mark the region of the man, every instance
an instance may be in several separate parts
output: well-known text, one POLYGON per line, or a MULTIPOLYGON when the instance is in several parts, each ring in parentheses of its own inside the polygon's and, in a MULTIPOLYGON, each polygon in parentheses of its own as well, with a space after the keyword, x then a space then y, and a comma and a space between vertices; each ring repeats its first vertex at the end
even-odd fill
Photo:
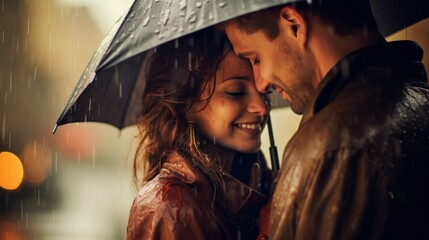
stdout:
POLYGON ((285 149, 280 173, 272 202, 269 229, 269 239, 429 239, 429 89, 426 72, 421 62, 423 51, 416 43, 409 41, 387 43, 378 31, 368 2, 361 0, 323 0, 311 5, 305 2, 280 6, 247 15, 226 23, 225 30, 237 54, 252 61, 258 91, 265 92, 271 88, 280 93, 289 103, 294 112, 303 115, 299 128, 285 149))

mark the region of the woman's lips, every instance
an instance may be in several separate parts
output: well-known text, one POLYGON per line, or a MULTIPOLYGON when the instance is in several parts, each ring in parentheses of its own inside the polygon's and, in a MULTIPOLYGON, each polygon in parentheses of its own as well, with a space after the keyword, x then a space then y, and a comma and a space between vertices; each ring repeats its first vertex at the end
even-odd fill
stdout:
POLYGON ((249 134, 254 135, 260 135, 262 132, 262 123, 260 122, 256 122, 258 123, 239 123, 235 125, 241 130, 249 134))

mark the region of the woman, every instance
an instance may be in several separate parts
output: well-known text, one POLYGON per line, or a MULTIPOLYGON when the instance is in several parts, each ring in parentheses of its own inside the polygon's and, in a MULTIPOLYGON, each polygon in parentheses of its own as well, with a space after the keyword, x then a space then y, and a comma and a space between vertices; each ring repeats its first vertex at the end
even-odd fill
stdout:
POLYGON ((127 239, 254 239, 258 236, 257 218, 260 207, 266 202, 271 180, 264 157, 260 151, 262 129, 265 125, 269 111, 269 107, 264 97, 256 90, 250 64, 234 54, 225 36, 220 36, 214 29, 210 28, 159 46, 147 64, 145 77, 147 82, 142 99, 142 108, 139 120, 140 141, 134 163, 134 174, 136 182, 142 188, 135 199, 131 209, 127 232, 127 239))

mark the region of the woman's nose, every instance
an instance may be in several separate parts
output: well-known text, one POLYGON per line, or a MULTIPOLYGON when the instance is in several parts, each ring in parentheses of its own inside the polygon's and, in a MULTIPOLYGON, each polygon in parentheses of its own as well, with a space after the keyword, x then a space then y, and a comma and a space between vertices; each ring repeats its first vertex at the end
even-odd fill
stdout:
POLYGON ((249 112, 254 113, 256 113, 260 115, 265 115, 269 114, 270 110, 270 106, 269 101, 267 101, 265 94, 255 93, 255 95, 253 96, 251 96, 251 100, 249 105, 248 108, 249 112))

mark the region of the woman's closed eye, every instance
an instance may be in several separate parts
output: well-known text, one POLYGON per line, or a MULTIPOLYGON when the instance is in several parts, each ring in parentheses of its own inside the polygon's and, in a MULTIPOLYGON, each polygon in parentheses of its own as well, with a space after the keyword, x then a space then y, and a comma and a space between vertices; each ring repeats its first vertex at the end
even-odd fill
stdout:
POLYGON ((246 92, 242 91, 225 91, 225 93, 233 97, 238 97, 243 96, 247 93, 246 92))

